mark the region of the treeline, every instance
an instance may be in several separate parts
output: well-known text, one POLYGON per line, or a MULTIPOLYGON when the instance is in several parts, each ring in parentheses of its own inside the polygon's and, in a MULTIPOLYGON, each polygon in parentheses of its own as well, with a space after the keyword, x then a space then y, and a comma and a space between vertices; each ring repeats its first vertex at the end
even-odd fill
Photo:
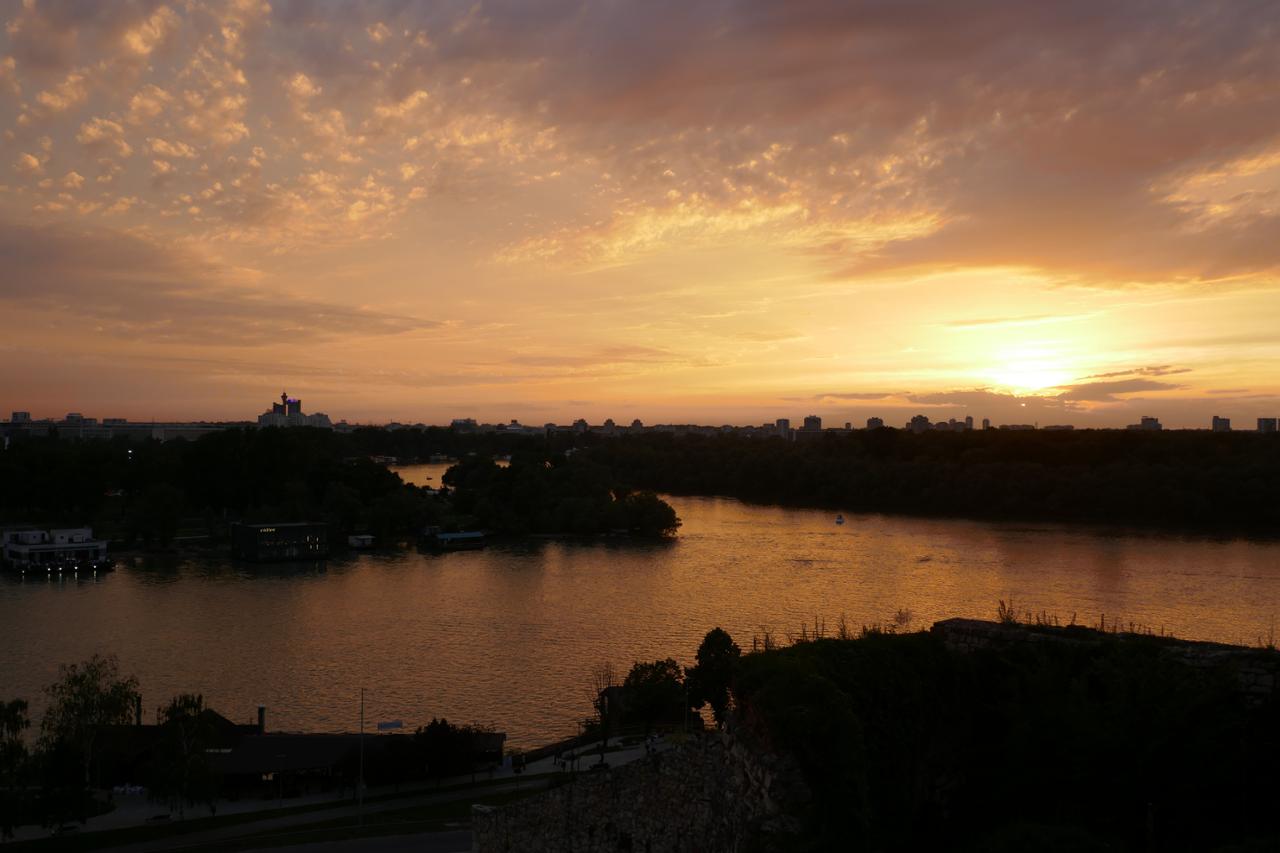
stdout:
POLYGON ((481 526, 505 534, 596 534, 614 531, 649 537, 662 537, 674 534, 681 524, 673 508, 650 491, 633 492, 617 488, 610 470, 585 458, 580 454, 552 454, 528 451, 514 454, 508 466, 499 466, 488 456, 468 456, 445 473, 444 484, 452 489, 451 501, 455 511, 474 517, 481 526))
POLYGON ((180 532, 208 533, 224 529, 228 521, 281 521, 328 520, 335 535, 361 529, 383 536, 415 533, 425 524, 437 521, 448 510, 440 502, 357 451, 357 440, 322 429, 231 429, 190 442, 77 441, 40 437, 15 441, 0 457, 0 518, 9 521, 92 525, 102 534, 128 541, 167 542, 180 532))
POLYGON ((731 496, 754 502, 836 508, 846 511, 958 516, 977 518, 1099 522, 1182 528, 1244 528, 1265 532, 1280 529, 1280 435, 1175 431, 1155 433, 1125 431, 913 433, 892 429, 821 435, 817 440, 790 442, 723 436, 651 434, 601 441, 583 453, 592 461, 609 469, 611 478, 626 487, 678 494, 731 496))

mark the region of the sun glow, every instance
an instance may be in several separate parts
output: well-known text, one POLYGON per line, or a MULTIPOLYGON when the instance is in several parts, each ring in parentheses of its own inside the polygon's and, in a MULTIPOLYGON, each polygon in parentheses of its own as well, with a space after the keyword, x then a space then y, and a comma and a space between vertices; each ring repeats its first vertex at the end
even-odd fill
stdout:
POLYGON ((1050 351, 1039 349, 1020 349, 1003 355, 1003 363, 993 368, 987 375, 1002 389, 1017 394, 1032 394, 1060 387, 1072 381, 1074 376, 1060 357, 1050 351))

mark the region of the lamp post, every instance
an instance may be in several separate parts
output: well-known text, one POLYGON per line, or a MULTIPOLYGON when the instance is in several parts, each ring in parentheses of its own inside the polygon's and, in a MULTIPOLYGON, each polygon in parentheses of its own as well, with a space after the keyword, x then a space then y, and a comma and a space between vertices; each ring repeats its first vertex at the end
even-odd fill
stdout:
POLYGON ((359 742, 359 769, 357 785, 358 815, 358 824, 362 825, 363 821, 364 775, 364 708, 365 688, 362 687, 360 693, 360 719, 359 742))

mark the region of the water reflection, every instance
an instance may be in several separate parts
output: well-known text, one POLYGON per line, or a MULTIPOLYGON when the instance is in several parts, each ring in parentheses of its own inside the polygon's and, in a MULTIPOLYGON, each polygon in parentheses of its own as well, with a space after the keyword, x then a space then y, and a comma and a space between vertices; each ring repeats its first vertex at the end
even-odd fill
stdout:
MULTIPOLYGON (((674 544, 633 543, 617 540, 528 540, 445 554, 404 550, 362 552, 319 564, 252 567, 213 556, 146 557, 96 581, 7 581, 0 586, 0 699, 23 695, 40 711, 42 686, 54 679, 57 665, 111 650, 141 679, 146 703, 156 705, 178 691, 201 691, 211 705, 236 720, 250 721, 258 704, 266 704, 273 728, 355 729, 360 686, 368 689, 368 715, 417 725, 435 715, 494 723, 506 729, 517 746, 569 731, 589 709, 590 671, 605 659, 624 671, 635 659, 674 656, 687 664, 705 630, 720 624, 746 645, 762 627, 783 635, 819 619, 832 627, 842 613, 854 625, 888 621, 898 609, 910 609, 914 628, 950 615, 992 617, 998 599, 1014 600, 1019 608, 1094 623, 1101 614, 1199 638, 1252 642, 1268 634, 1280 602, 1280 543, 1115 534, 1046 525, 1000 525, 845 514, 845 525, 834 524, 834 513, 755 507, 715 498, 673 498, 685 525, 674 544)), ((443 466, 406 471, 439 478, 443 466)))

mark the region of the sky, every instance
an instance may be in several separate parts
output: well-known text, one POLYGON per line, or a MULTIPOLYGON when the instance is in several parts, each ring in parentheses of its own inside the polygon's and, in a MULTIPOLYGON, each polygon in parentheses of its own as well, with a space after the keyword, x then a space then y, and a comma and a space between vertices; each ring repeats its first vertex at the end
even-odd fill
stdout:
POLYGON ((1117 426, 1155 415, 1168 426, 1205 426, 1215 413, 1247 426, 1280 410, 1280 5, 1270 0, 1077 0, 1061 4, 1008 0, 811 0, 395 2, 0 0, 0 410, 140 419, 252 419, 285 389, 309 410, 354 422, 479 420, 757 423, 818 413, 829 423, 973 416, 1000 422, 1117 426))

